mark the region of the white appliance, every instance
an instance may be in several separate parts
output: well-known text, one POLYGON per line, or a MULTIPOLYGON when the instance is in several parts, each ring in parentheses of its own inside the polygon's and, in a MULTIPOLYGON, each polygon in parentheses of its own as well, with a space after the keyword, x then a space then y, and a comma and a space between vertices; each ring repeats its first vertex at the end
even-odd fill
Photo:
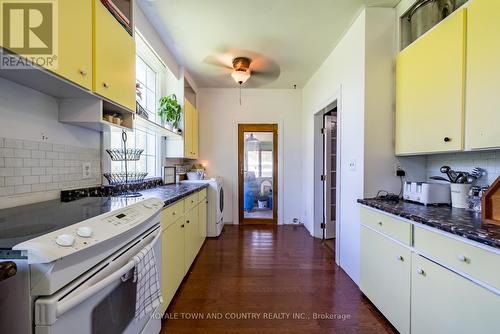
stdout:
POLYGON ((181 183, 204 183, 208 184, 207 193, 207 201, 208 199, 207 212, 208 215, 207 220, 207 237, 218 237, 221 233, 223 229, 224 223, 223 217, 224 203, 224 196, 223 183, 221 178, 217 177, 212 179, 200 180, 186 180, 181 183))
POLYGON ((25 311, 26 315, 33 314, 34 334, 88 334, 95 333, 158 334, 161 329, 161 317, 155 316, 158 308, 139 320, 135 318, 136 283, 132 280, 135 264, 133 257, 147 245, 153 246, 159 275, 161 276, 161 243, 160 212, 165 204, 160 199, 150 198, 122 208, 103 214, 21 243, 13 247, 13 250, 26 252, 30 269, 27 289, 31 291, 31 307, 25 311))
POLYGON ((451 198, 450 184, 439 183, 419 182, 405 182, 403 192, 403 198, 406 200, 415 202, 420 203, 425 205, 432 204, 450 204, 451 198))

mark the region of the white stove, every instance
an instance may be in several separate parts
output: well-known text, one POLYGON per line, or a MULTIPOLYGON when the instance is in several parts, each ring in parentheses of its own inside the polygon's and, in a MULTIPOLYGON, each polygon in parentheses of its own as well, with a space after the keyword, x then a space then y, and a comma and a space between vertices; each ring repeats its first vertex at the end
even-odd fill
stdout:
MULTIPOLYGON (((20 317, 29 315, 29 319, 20 319, 16 321, 29 321, 35 334, 57 333, 88 334, 98 331, 109 334, 118 333, 159 333, 161 325, 160 318, 150 315, 139 321, 135 318, 135 283, 123 277, 129 276, 135 266, 131 259, 148 244, 154 249, 159 274, 161 271, 160 212, 165 204, 161 199, 151 198, 59 229, 15 245, 11 252, 19 252, 27 256, 27 268, 18 274, 20 281, 27 282, 29 286, 23 287, 31 292, 29 306, 20 317)), ((0 315, 0 323, 13 319, 3 319, 0 315)))

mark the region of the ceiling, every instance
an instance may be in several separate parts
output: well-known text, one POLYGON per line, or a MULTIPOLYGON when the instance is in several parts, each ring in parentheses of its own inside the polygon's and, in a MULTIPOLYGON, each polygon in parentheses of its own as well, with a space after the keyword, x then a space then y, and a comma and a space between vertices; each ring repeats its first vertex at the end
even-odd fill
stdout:
POLYGON ((254 60, 250 68, 254 71, 258 70, 258 63, 266 71, 272 71, 273 75, 252 77, 245 85, 249 87, 276 88, 292 88, 295 84, 298 88, 302 88, 331 52, 357 15, 364 6, 383 6, 394 7, 400 0, 206 0, 143 0, 141 6, 150 18, 154 25, 162 24, 157 29, 169 46, 186 68, 199 87, 236 87, 237 85, 230 76, 230 70, 213 64, 220 60, 230 67, 232 58, 238 56, 247 56, 254 60))

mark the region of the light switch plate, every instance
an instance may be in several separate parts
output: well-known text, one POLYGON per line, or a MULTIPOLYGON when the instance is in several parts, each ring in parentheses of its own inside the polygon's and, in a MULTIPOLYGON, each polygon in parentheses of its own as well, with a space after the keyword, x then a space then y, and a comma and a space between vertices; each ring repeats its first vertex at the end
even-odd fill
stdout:
POLYGON ((89 162, 84 162, 82 165, 82 177, 85 179, 91 178, 91 163, 89 162))

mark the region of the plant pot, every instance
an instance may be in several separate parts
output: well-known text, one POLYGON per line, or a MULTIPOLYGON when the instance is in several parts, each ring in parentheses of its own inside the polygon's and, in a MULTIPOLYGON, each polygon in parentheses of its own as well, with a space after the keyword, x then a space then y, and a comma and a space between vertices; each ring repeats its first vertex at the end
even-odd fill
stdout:
POLYGON ((268 201, 266 200, 264 201, 258 200, 258 208, 261 209, 266 209, 268 206, 268 201))

